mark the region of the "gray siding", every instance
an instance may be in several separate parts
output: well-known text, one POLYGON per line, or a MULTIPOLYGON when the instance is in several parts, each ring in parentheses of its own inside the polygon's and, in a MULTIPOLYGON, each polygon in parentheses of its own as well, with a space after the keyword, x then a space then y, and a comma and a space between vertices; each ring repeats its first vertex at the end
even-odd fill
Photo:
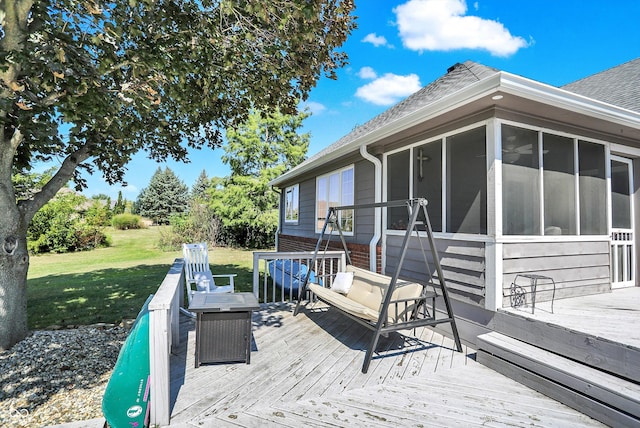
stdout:
MULTIPOLYGON (((503 306, 510 306, 510 286, 517 274, 538 274, 551 277, 556 284, 556 298, 565 298, 606 292, 610 290, 609 242, 605 241, 595 241, 591 242, 517 243, 503 244, 503 306)), ((544 285, 538 289, 536 297, 538 301, 550 300, 551 292, 549 287, 544 285)))
MULTIPOLYGON (((316 187, 315 177, 299 182, 299 219, 297 224, 281 222, 281 234, 312 238, 318 238, 315 231, 316 187)), ((374 201, 375 187, 374 174, 375 170, 373 164, 368 161, 363 160, 354 163, 354 188, 355 204, 371 203, 374 201)), ((368 244, 373 236, 374 228, 374 209, 362 209, 355 212, 355 236, 345 238, 349 242, 368 244)), ((324 174, 341 168, 349 164, 335 166, 322 173, 324 174)), ((280 212, 281 219, 283 219, 284 202, 281 197, 280 212)))
MULTIPOLYGON (((485 244, 481 242, 475 242, 441 239, 436 239, 436 246, 440 259, 440 263, 445 277, 445 281, 451 294, 454 298, 478 304, 483 304, 485 291, 485 244)), ((426 235, 422 235, 422 242, 429 265, 429 272, 427 272, 419 240, 415 237, 410 240, 409 249, 403 265, 401 275, 417 280, 427 280, 430 274, 437 278, 436 271, 426 235)), ((386 274, 390 275, 397 270, 403 236, 387 236, 386 245, 386 274)))

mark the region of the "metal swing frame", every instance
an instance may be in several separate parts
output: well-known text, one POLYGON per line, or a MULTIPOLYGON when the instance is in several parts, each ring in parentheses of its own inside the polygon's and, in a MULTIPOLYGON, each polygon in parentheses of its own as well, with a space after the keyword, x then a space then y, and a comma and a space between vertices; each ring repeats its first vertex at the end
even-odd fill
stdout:
MULTIPOLYGON (((355 210, 371 208, 407 207, 409 220, 404 237, 396 270, 390 278, 390 282, 380 309, 377 322, 368 321, 332 305, 332 307, 373 331, 374 335, 366 352, 362 370, 363 374, 367 371, 381 335, 385 336, 390 332, 446 323, 450 324, 457 351, 462 353, 462 347, 457 328, 447 287, 445 281, 434 239, 431 225, 427 211, 427 200, 423 198, 377 203, 342 206, 329 208, 322 230, 318 239, 310 266, 315 266, 328 227, 337 230, 344 251, 346 255, 347 264, 352 264, 347 245, 341 228, 338 212, 346 210, 355 210), (389 305, 403 303, 408 304, 407 299, 400 301, 393 301, 392 296, 397 284, 413 233, 415 232, 421 248, 429 281, 420 282, 423 286, 423 291, 419 299, 410 299, 415 303, 419 300, 410 318, 397 322, 389 323, 389 305), (424 226, 430 249, 438 278, 437 285, 433 280, 424 247, 422 246, 420 225, 424 226), (439 288, 445 304, 446 312, 446 317, 437 318, 435 304, 436 293, 426 291, 430 284, 434 289, 439 288), (430 311, 426 306, 427 299, 431 299, 432 305, 430 311), (424 222, 418 220, 420 213, 424 215, 424 222)), ((299 294, 294 316, 299 312, 304 297, 310 293, 307 276, 299 294)), ((331 238, 334 234, 330 233, 323 251, 327 250, 331 238)))

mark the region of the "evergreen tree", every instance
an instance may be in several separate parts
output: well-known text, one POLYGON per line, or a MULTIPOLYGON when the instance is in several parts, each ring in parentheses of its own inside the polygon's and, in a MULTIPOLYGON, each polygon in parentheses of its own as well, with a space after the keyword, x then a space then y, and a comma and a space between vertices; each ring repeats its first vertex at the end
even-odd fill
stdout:
POLYGON ((137 207, 139 215, 150 218, 155 224, 169 224, 169 220, 172 215, 186 212, 188 207, 189 193, 188 187, 167 167, 164 171, 159 167, 153 175, 148 186, 139 194, 137 207))
POLYGON ((126 200, 123 199, 122 193, 120 190, 118 193, 118 197, 113 209, 113 213, 114 215, 123 214, 125 210, 126 200))
POLYGON ((202 201, 207 199, 207 191, 210 186, 210 181, 204 169, 202 171, 193 186, 191 191, 191 195, 193 200, 198 200, 202 201))

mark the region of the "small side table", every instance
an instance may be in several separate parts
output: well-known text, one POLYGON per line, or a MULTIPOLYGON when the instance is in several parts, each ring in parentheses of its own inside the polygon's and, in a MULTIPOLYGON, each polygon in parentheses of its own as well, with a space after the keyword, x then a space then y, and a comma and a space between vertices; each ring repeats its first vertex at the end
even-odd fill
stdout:
POLYGON ((517 274, 511 285, 511 302, 513 307, 518 307, 526 303, 526 291, 523 290, 523 286, 518 285, 518 278, 521 277, 528 279, 529 281, 532 305, 532 314, 534 314, 535 310, 537 288, 540 281, 552 284, 551 313, 554 313, 553 307, 556 288, 555 281, 550 277, 537 274, 517 274))
POLYGON ((203 363, 240 362, 250 363, 252 319, 252 311, 259 309, 259 304, 255 296, 251 293, 195 293, 189 307, 189 311, 196 313, 196 331, 195 368, 199 367, 203 363))

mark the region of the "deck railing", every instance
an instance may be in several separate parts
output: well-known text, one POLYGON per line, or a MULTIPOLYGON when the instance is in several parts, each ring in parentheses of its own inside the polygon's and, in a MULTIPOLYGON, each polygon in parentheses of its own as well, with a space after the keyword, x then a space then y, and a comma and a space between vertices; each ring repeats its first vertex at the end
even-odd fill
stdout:
POLYGON ((278 271, 274 276, 272 264, 281 261, 287 266, 296 265, 305 265, 308 271, 313 271, 315 277, 321 278, 327 275, 343 270, 346 265, 346 257, 344 251, 327 251, 319 255, 312 267, 313 252, 253 252, 253 292, 261 303, 281 302, 297 300, 301 283, 305 280, 301 275, 289 274, 278 271))
POLYGON ((176 259, 148 306, 149 310, 150 379, 150 426, 162 426, 169 425, 170 417, 170 352, 178 346, 180 337, 179 326, 179 308, 183 305, 184 293, 184 259, 176 259))

